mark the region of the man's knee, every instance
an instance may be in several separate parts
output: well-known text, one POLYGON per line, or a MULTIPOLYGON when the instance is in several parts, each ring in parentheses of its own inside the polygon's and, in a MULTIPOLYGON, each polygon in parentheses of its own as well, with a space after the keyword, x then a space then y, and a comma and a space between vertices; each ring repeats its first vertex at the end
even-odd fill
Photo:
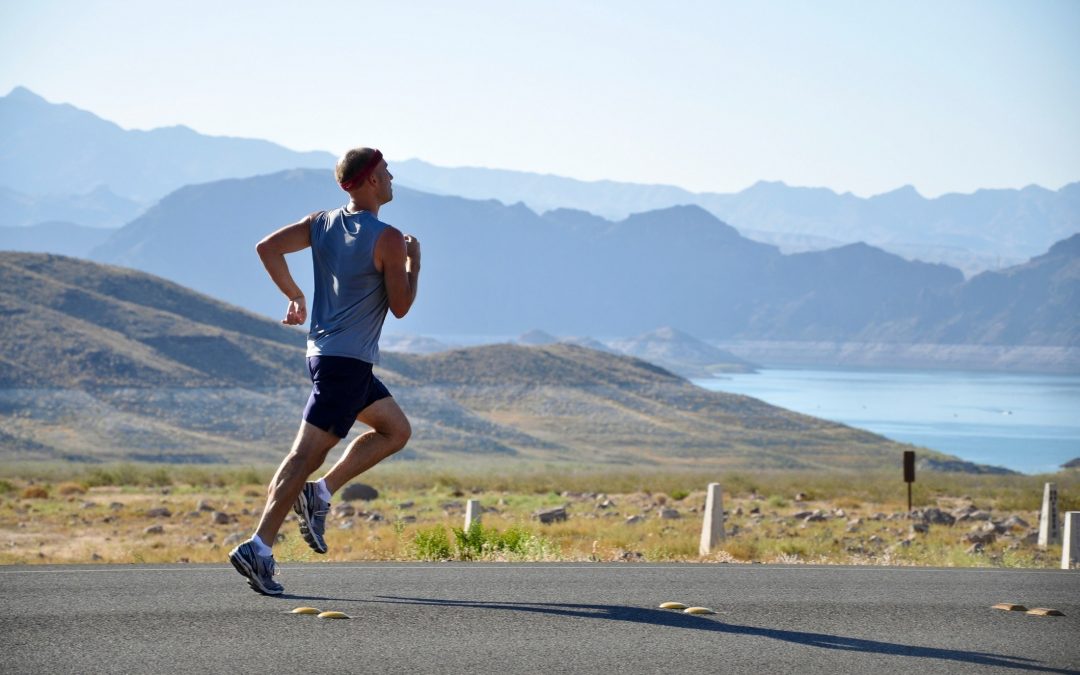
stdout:
POLYGON ((287 463, 305 468, 312 465, 311 471, 315 470, 322 464, 332 447, 341 440, 332 433, 318 428, 305 421, 302 426, 285 461, 287 463))
POLYGON ((389 453, 395 452, 405 446, 412 434, 411 426, 407 418, 392 398, 387 397, 378 401, 370 406, 357 416, 357 420, 368 426, 383 439, 389 448, 389 453))
POLYGON ((303 471, 312 472, 319 468, 323 463, 328 453, 328 449, 323 449, 315 447, 297 447, 292 449, 285 459, 285 463, 297 470, 303 471))
POLYGON ((411 437, 412 433, 411 425, 408 419, 402 414, 400 417, 394 420, 385 433, 395 451, 399 450, 404 447, 411 437))

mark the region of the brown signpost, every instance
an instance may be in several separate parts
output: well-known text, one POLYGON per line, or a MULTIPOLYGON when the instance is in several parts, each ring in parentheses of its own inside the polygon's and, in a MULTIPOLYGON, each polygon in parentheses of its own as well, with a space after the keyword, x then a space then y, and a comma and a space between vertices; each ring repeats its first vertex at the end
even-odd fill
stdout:
POLYGON ((908 512, 910 513, 912 509, 912 484, 915 480, 915 451, 904 451, 903 456, 903 464, 904 480, 907 484, 908 492, 908 512))

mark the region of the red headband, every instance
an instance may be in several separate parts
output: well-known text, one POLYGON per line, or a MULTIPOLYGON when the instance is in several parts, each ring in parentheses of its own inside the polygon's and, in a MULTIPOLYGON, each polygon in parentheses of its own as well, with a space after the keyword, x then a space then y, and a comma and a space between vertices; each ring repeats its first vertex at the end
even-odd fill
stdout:
POLYGON ((365 165, 355 172, 353 176, 347 180, 341 182, 340 186, 343 190, 348 191, 360 184, 369 176, 383 158, 382 152, 376 149, 374 155, 365 165))

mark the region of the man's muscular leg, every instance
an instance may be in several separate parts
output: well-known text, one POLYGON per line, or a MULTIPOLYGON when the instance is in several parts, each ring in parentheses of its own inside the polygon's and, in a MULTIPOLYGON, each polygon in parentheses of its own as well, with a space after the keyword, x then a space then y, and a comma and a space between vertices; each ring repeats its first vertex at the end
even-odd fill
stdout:
POLYGON ((268 488, 268 499, 256 533, 267 546, 272 546, 283 522, 303 488, 308 477, 322 465, 328 453, 341 439, 333 433, 324 431, 303 420, 291 451, 282 462, 268 488))
POLYGON ((350 444, 341 458, 324 477, 326 486, 331 492, 335 492, 356 476, 366 471, 405 446, 411 435, 411 427, 408 420, 392 397, 387 397, 374 402, 357 415, 357 420, 370 427, 370 431, 358 437, 350 444))

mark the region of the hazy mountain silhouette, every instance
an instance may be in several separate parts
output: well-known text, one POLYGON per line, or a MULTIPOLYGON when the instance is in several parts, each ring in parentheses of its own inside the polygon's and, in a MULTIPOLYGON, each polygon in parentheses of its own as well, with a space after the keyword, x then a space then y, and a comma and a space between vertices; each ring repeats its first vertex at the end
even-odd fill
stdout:
MULTIPOLYGON (((1075 247, 1065 242, 1029 264, 965 281, 959 271, 945 266, 908 261, 862 243, 819 252, 783 255, 774 247, 749 240, 698 206, 671 207, 614 222, 564 209, 539 216, 524 206, 433 195, 398 187, 380 217, 421 238, 424 250, 424 276, 416 310, 394 329, 415 334, 518 335, 539 325, 559 335, 626 336, 673 324, 702 339, 905 342, 1076 346, 1076 278, 1063 271, 1051 285, 1031 280, 1060 264, 1071 270, 1075 247), (990 283, 1003 285, 990 294, 979 290, 990 283)), ((271 230, 315 210, 338 206, 346 199, 327 171, 298 170, 182 188, 118 232, 92 254, 96 259, 152 272, 220 298, 276 318, 285 305, 252 251, 255 242, 271 230)), ((305 289, 311 286, 310 257, 303 253, 291 256, 296 279, 305 289)))
MULTIPOLYGON (((25 226, 52 221, 70 222, 92 227, 118 227, 130 221, 145 209, 143 204, 114 194, 104 186, 100 186, 84 194, 31 196, 0 186, 0 226, 25 226)), ((42 239, 39 246, 47 246, 51 240, 42 239)))
POLYGON ((961 335, 970 341, 974 336, 980 344, 1017 344, 1080 345, 1080 233, 1053 245, 1046 254, 1033 258, 1027 263, 1004 270, 982 273, 952 291, 948 308, 928 336, 940 342, 955 342, 961 335))
MULTIPOLYGON (((689 204, 701 206, 749 237, 777 245, 785 252, 813 250, 862 241, 909 258, 948 263, 970 273, 1021 262, 1076 232, 1080 221, 1080 182, 1052 191, 1034 185, 1020 190, 984 190, 925 199, 909 186, 867 199, 822 188, 791 187, 782 183, 763 181, 735 194, 695 193, 673 186, 577 180, 556 176, 494 169, 437 167, 419 160, 392 161, 399 184, 429 193, 522 204, 539 213, 562 208, 594 213, 617 221, 636 213, 689 204)), ((303 167, 330 169, 335 159, 326 152, 295 152, 266 141, 205 136, 181 126, 144 131, 127 130, 71 105, 51 103, 19 86, 0 100, 0 224, 14 225, 56 220, 88 225, 119 225, 160 197, 184 185, 303 167)))
POLYGON ((756 367, 750 363, 684 332, 668 326, 632 338, 610 341, 609 346, 621 353, 637 357, 664 367, 686 377, 712 377, 719 373, 754 372, 756 367))
POLYGON ((88 257, 90 251, 105 241, 115 232, 111 229, 91 227, 60 221, 50 221, 24 227, 0 227, 0 250, 31 252, 41 252, 80 257, 88 257))
POLYGON ((559 342, 558 338, 540 329, 532 329, 519 336, 515 341, 517 344, 529 346, 539 346, 555 344, 559 342))
POLYGON ((0 185, 30 195, 78 195, 105 186, 114 193, 131 200, 148 203, 186 184, 240 176, 248 176, 296 167, 332 167, 334 158, 326 152, 296 152, 263 140, 205 136, 181 125, 144 131, 124 129, 93 114, 66 104, 52 104, 24 87, 17 87, 0 100, 0 185))
POLYGON ((395 162, 395 175, 401 183, 426 191, 482 199, 494 198, 508 204, 520 201, 538 212, 559 208, 577 209, 619 220, 633 213, 684 204, 698 204, 742 232, 794 250, 816 249, 828 242, 867 242, 909 257, 960 264, 964 269, 985 269, 1001 261, 1022 260, 1046 250, 1051 244, 1076 232, 1080 226, 1080 183, 1072 183, 1055 192, 1033 185, 1020 190, 979 190, 972 194, 948 194, 932 199, 923 198, 911 185, 868 198, 821 188, 792 187, 780 182, 761 181, 738 193, 694 193, 674 186, 576 180, 557 176, 493 169, 440 167, 416 159, 395 162))

